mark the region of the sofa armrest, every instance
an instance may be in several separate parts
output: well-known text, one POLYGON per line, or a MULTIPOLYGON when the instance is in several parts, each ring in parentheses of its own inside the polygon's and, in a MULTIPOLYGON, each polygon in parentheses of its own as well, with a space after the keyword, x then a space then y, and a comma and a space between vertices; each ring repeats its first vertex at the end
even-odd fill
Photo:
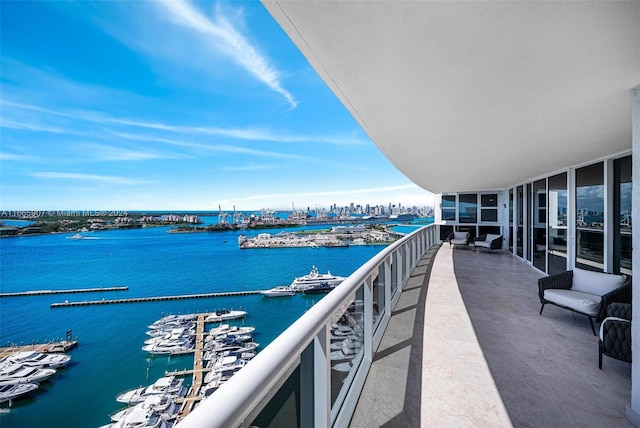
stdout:
POLYGON ((491 241, 490 248, 492 250, 497 249, 501 249, 502 247, 503 236, 501 235, 491 241))
POLYGON ((538 281, 539 296, 541 303, 545 303, 544 296, 544 290, 549 289, 569 289, 572 287, 573 271, 566 271, 564 272, 540 278, 538 281))
POLYGON ((450 242, 452 238, 453 240, 454 234, 453 232, 449 234, 445 240, 445 242, 450 242))
POLYGON ((612 317, 604 319, 601 325, 599 335, 599 342, 600 352, 617 359, 624 361, 631 362, 632 357, 631 340, 631 321, 612 317))
POLYGON ((607 309, 610 304, 615 303, 631 303, 632 291, 631 282, 631 278, 627 276, 627 278, 623 286, 608 293, 602 296, 601 301, 600 308, 595 321, 600 322, 607 316, 607 309))
POLYGON ((632 307, 631 303, 611 303, 607 308, 607 317, 615 317, 625 319, 631 321, 632 319, 632 307))
POLYGON ((486 240, 486 236, 488 235, 484 234, 482 235, 480 235, 474 239, 474 242, 480 241, 484 241, 486 240))

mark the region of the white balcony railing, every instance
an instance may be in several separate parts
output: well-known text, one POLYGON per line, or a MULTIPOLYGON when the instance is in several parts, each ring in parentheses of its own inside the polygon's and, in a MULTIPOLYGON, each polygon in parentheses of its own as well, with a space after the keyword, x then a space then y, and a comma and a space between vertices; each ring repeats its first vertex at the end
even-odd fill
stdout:
POLYGON ((203 400, 191 413, 178 423, 178 428, 267 426, 308 427, 348 426, 373 358, 400 294, 418 260, 437 242, 437 226, 431 225, 419 229, 387 247, 363 265, 290 326, 241 370, 209 397, 203 400))

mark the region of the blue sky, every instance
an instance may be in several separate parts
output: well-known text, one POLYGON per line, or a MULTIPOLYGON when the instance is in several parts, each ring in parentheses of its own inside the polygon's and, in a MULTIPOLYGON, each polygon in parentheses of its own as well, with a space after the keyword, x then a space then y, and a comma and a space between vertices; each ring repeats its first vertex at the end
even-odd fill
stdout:
POLYGON ((259 2, 51 1, 1 1, 0 6, 0 133, 0 209, 5 210, 50 209, 109 210, 177 209, 182 210, 232 210, 277 209, 300 208, 358 203, 432 206, 432 195, 415 185, 390 164, 320 78, 259 2))

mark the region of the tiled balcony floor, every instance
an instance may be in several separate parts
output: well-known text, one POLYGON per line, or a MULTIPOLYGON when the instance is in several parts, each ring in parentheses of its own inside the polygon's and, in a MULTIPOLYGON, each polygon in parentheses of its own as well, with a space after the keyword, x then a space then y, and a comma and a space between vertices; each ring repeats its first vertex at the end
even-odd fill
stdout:
POLYGON ((452 249, 446 244, 439 249, 434 248, 420 261, 402 295, 380 345, 351 423, 351 427, 629 427, 625 414, 631 392, 631 365, 604 356, 603 370, 598 369, 597 339, 592 333, 587 318, 550 305, 539 315, 540 304, 537 294, 537 280, 541 274, 507 253, 452 249))

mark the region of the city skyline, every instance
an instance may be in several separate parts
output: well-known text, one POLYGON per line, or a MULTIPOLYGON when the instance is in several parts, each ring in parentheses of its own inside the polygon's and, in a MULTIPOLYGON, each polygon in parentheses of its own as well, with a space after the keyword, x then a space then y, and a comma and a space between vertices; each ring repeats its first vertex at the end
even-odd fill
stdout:
POLYGON ((411 182, 386 159, 259 2, 165 2, 0 2, 1 97, 0 101, 1 161, 0 210, 76 209, 85 210, 218 210, 219 206, 241 210, 286 209, 292 205, 303 207, 346 205, 355 200, 383 206, 390 201, 408 206, 433 206, 433 195, 411 182))

